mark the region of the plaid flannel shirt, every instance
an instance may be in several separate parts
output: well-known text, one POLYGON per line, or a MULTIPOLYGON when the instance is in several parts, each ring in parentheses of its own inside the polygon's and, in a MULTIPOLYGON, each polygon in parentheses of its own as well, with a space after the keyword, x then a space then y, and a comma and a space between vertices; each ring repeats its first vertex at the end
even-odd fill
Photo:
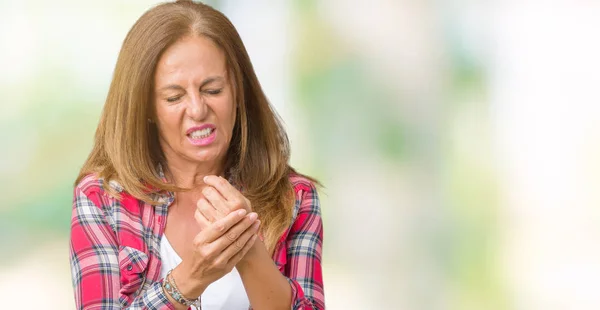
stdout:
MULTIPOLYGON (((120 199, 112 198, 103 188, 104 182, 93 175, 88 175, 75 187, 71 222, 70 261, 76 308, 89 310, 94 309, 174 309, 161 286, 161 276, 160 241, 166 224, 167 208, 173 201, 173 194, 157 195, 153 198, 161 203, 153 206, 137 199, 125 192, 119 184, 111 181, 107 184, 121 193, 120 199)), ((276 265, 289 282, 292 289, 292 309, 325 309, 321 261, 323 232, 320 207, 316 190, 313 183, 302 177, 293 174, 290 178, 296 194, 292 225, 286 230, 277 243, 273 258, 276 265)))

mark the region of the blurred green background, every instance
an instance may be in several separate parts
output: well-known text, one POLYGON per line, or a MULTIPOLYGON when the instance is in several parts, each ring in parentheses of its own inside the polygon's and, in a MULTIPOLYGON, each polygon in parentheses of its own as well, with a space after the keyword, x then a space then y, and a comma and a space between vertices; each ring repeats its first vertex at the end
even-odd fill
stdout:
MULTIPOLYGON (((600 4, 594 1, 541 3, 530 0, 518 2, 457 0, 420 1, 260 0, 252 1, 208 1, 231 19, 242 36, 266 94, 286 123, 292 146, 292 164, 301 171, 319 178, 326 187, 320 192, 325 224, 324 262, 326 301, 328 309, 598 309, 600 305, 600 209, 600 161, 600 36, 600 4)), ((74 309, 68 262, 68 242, 73 182, 89 151, 122 40, 137 18, 157 1, 0 0, 0 145, 0 198, 0 293, 7 308, 74 309)))

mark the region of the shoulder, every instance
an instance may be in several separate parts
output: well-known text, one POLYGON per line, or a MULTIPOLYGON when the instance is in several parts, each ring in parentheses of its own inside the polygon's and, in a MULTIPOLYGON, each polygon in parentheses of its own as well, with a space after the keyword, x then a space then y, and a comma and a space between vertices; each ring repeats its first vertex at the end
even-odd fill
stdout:
MULTIPOLYGON (((91 173, 82 178, 75 186, 75 191, 82 193, 87 196, 95 194, 108 194, 105 186, 107 185, 104 179, 99 177, 96 173, 91 173)), ((111 181, 107 183, 115 192, 119 193, 123 192, 122 186, 116 181, 111 181)))
POLYGON ((311 180, 301 175, 295 173, 291 173, 289 177, 290 182, 295 193, 295 197, 296 201, 293 213, 293 217, 295 220, 299 213, 310 213, 318 215, 321 213, 319 200, 316 186, 311 180))
POLYGON ((103 191, 103 180, 99 178, 96 174, 89 174, 84 177, 76 184, 75 189, 75 190, 83 192, 85 194, 90 194, 96 192, 103 191))
POLYGON ((316 188, 313 182, 307 178, 301 175, 294 173, 290 173, 289 178, 290 182, 297 196, 298 196, 298 194, 302 195, 306 193, 315 192, 316 194, 316 188))
POLYGON ((75 185, 73 201, 73 219, 79 219, 90 220, 94 222, 100 218, 112 227, 113 231, 117 232, 123 227, 143 229, 142 219, 144 212, 152 212, 153 208, 145 208, 149 206, 128 193, 122 188, 120 184, 112 180, 108 182, 102 178, 95 174, 89 174, 84 177, 75 185))
POLYGON ((84 204, 88 204, 88 202, 92 202, 95 206, 103 209, 120 202, 125 197, 121 194, 126 194, 118 182, 114 181, 107 182, 102 178, 100 178, 97 174, 91 173, 82 178, 75 186, 74 191, 74 201, 76 205, 84 204), (107 186, 111 187, 113 193, 118 193, 120 197, 113 196, 107 189, 107 186))
POLYGON ((97 206, 101 205, 103 199, 99 198, 103 197, 105 192, 103 184, 103 180, 95 174, 89 174, 84 177, 75 185, 74 192, 74 196, 76 205, 80 205, 84 202, 90 200, 97 206))

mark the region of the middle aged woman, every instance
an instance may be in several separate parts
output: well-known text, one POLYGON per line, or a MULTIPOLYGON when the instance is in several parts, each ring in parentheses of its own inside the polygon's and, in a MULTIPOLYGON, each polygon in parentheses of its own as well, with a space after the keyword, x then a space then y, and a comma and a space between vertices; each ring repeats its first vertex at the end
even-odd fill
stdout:
POLYGON ((189 1, 177 1, 156 6, 144 14, 133 26, 124 41, 96 134, 94 146, 76 181, 72 216, 70 257, 76 304, 78 309, 234 309, 325 309, 321 262, 323 230, 318 199, 313 180, 296 172, 289 165, 289 148, 286 133, 261 88, 241 39, 230 21, 221 13, 206 5, 189 1))

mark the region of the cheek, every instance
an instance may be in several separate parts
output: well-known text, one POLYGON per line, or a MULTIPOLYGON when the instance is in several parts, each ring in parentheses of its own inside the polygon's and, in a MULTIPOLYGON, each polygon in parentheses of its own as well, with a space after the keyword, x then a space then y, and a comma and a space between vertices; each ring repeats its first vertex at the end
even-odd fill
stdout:
POLYGON ((173 106, 169 107, 159 106, 156 110, 157 125, 161 136, 170 136, 178 133, 179 125, 179 120, 177 108, 173 106))
POLYGON ((220 100, 215 103, 213 110, 217 116, 222 129, 226 132, 227 136, 231 137, 232 132, 235 122, 236 115, 236 111, 235 107, 231 98, 226 99, 228 100, 220 100))

